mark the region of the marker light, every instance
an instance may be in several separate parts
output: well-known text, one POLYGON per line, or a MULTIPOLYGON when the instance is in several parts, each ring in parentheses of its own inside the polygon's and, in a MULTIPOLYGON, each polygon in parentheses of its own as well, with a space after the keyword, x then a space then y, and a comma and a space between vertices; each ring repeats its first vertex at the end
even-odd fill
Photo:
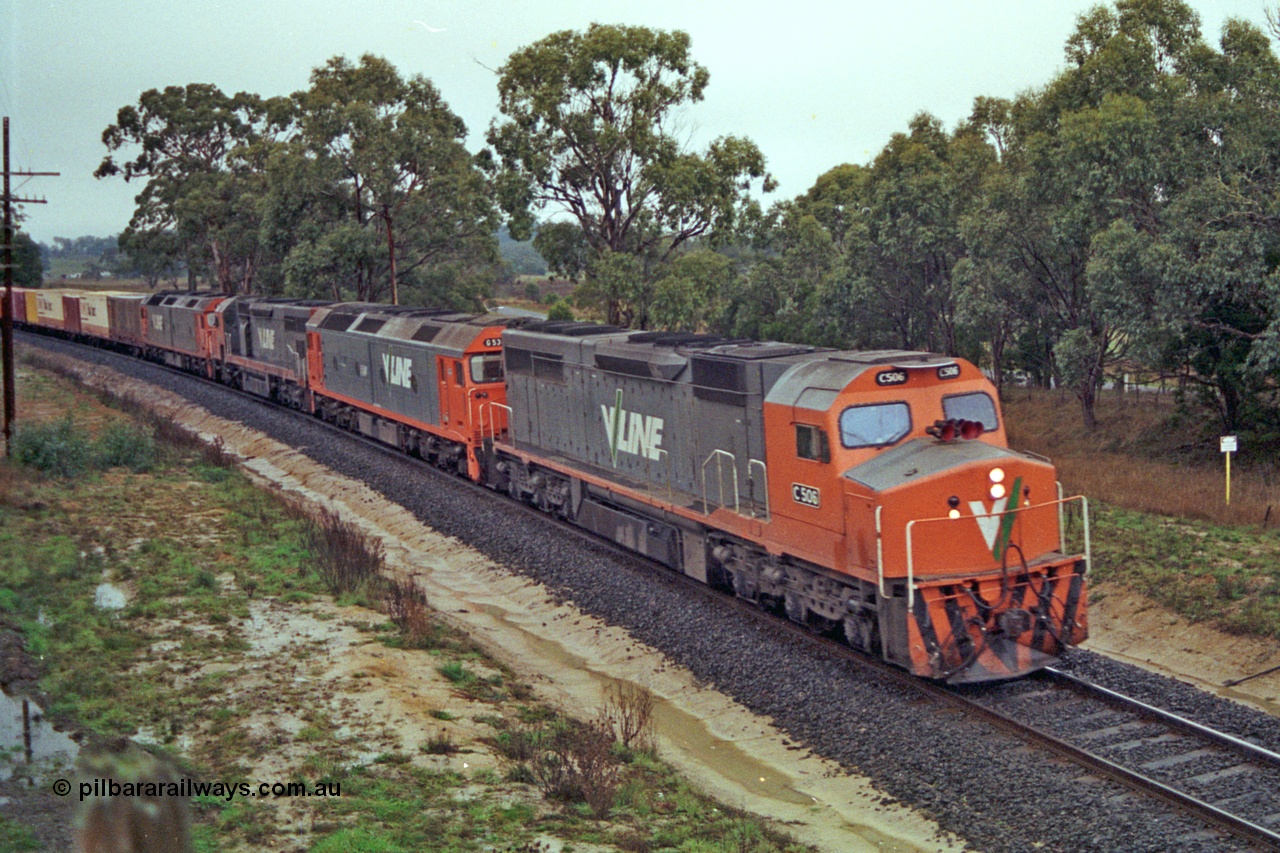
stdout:
POLYGON ((995 468, 990 471, 989 476, 992 483, 999 483, 1003 482, 1006 473, 1000 468, 995 468))
POLYGON ((953 418, 944 420, 937 420, 933 425, 926 428, 926 433, 944 442, 948 442, 958 437, 965 440, 972 440, 980 437, 985 432, 981 422, 953 418))
POLYGON ((1005 496, 1006 490, 1002 484, 997 483, 992 486, 989 493, 992 499, 998 499, 1005 496))

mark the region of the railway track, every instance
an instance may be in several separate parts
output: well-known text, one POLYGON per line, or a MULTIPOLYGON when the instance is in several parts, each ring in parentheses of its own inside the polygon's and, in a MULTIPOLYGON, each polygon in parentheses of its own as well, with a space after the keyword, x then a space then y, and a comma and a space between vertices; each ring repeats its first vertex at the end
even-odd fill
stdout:
MULTIPOLYGON (((828 638, 817 636, 783 619, 787 629, 838 651, 857 666, 874 669, 882 678, 929 696, 964 713, 978 717, 1002 731, 1141 794, 1156 799, 1258 849, 1280 851, 1280 754, 1053 668, 1016 681, 953 687, 921 680, 828 638)), ((736 605, 763 616, 753 605, 735 600, 736 605)))
POLYGON ((955 696, 1004 728, 1010 729, 1101 775, 1166 802, 1262 849, 1280 850, 1280 755, 1243 739, 1221 732, 1055 669, 1051 668, 1022 681, 954 691, 955 696))
MULTIPOLYGON (((836 652, 853 665, 876 671, 877 677, 909 689, 986 722, 1008 734, 1085 769, 1090 775, 1106 778, 1161 801, 1218 832, 1224 832, 1256 848, 1280 851, 1280 755, 1245 741, 1052 669, 1022 681, 952 688, 919 679, 785 620, 772 617, 748 602, 723 595, 629 551, 522 504, 510 502, 509 509, 537 517, 543 524, 554 524, 567 535, 653 567, 668 582, 733 607, 836 652)), ((279 408, 394 459, 415 462, 422 470, 488 495, 488 491, 381 443, 328 424, 303 413, 279 408)), ((264 403, 261 398, 203 379, 210 385, 264 403)), ((176 375, 201 380, 196 376, 166 368, 176 375)))

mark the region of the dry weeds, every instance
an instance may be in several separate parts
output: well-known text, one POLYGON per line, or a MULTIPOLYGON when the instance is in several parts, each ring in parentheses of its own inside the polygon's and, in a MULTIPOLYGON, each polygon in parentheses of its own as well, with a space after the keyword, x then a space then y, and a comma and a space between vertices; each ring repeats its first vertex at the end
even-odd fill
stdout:
POLYGON ((1232 525, 1271 525, 1280 523, 1280 468, 1271 460, 1250 458, 1247 444, 1233 459, 1230 506, 1225 503, 1225 462, 1212 454, 1202 437, 1208 428, 1177 426, 1172 394, 1130 393, 1121 398, 1108 392, 1098 404, 1098 429, 1091 433, 1083 431, 1077 402, 1069 394, 1015 389, 1007 392, 1004 402, 1010 446, 1047 456, 1054 461, 1066 491, 1134 510, 1170 516, 1202 519, 1232 525))
POLYGON ((655 702, 654 696, 649 689, 633 682, 613 680, 605 691, 605 702, 599 717, 602 727, 613 733, 614 738, 628 750, 653 753, 656 749, 652 718, 655 702))

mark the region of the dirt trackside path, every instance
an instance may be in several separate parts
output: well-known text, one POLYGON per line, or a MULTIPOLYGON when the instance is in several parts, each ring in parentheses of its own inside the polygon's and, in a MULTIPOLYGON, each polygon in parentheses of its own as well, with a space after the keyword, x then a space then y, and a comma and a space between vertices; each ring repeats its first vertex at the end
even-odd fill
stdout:
MULTIPOLYGON (((939 838, 937 827, 905 808, 881 805, 882 795, 861 778, 849 776, 836 764, 804 754, 768 723, 717 692, 698 685, 688 673, 623 633, 554 600, 539 586, 506 571, 458 541, 435 532, 358 482, 336 475, 301 454, 239 424, 219 419, 171 394, 107 369, 44 353, 40 357, 76 374, 85 384, 137 402, 194 429, 209 441, 220 436, 226 450, 261 480, 333 510, 383 540, 390 572, 418 583, 432 607, 555 704, 575 714, 601 706, 603 688, 614 679, 643 685, 659 697, 655 713, 660 754, 707 792, 726 803, 780 822, 799 840, 832 851, 959 850, 961 845, 939 838)), ((324 682, 353 717, 377 723, 380 741, 368 748, 379 753, 421 741, 441 717, 461 716, 448 689, 430 688, 413 670, 411 654, 370 642, 341 611, 283 614, 255 605, 247 640, 265 662, 313 645, 324 650, 293 676, 275 675, 259 687, 265 695, 291 678, 324 682)), ((306 748, 299 734, 263 712, 262 726, 291 749, 306 748)), ((479 754, 448 758, 454 769, 493 759, 479 754)))

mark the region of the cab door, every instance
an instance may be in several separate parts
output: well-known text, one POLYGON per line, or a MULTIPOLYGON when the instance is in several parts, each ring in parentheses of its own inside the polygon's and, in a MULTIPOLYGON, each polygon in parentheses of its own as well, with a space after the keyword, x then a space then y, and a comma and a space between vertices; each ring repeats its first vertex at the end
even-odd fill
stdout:
POLYGON ((465 428, 467 416, 467 392, 462 360, 437 355, 440 408, 440 423, 442 427, 460 430, 465 428))

